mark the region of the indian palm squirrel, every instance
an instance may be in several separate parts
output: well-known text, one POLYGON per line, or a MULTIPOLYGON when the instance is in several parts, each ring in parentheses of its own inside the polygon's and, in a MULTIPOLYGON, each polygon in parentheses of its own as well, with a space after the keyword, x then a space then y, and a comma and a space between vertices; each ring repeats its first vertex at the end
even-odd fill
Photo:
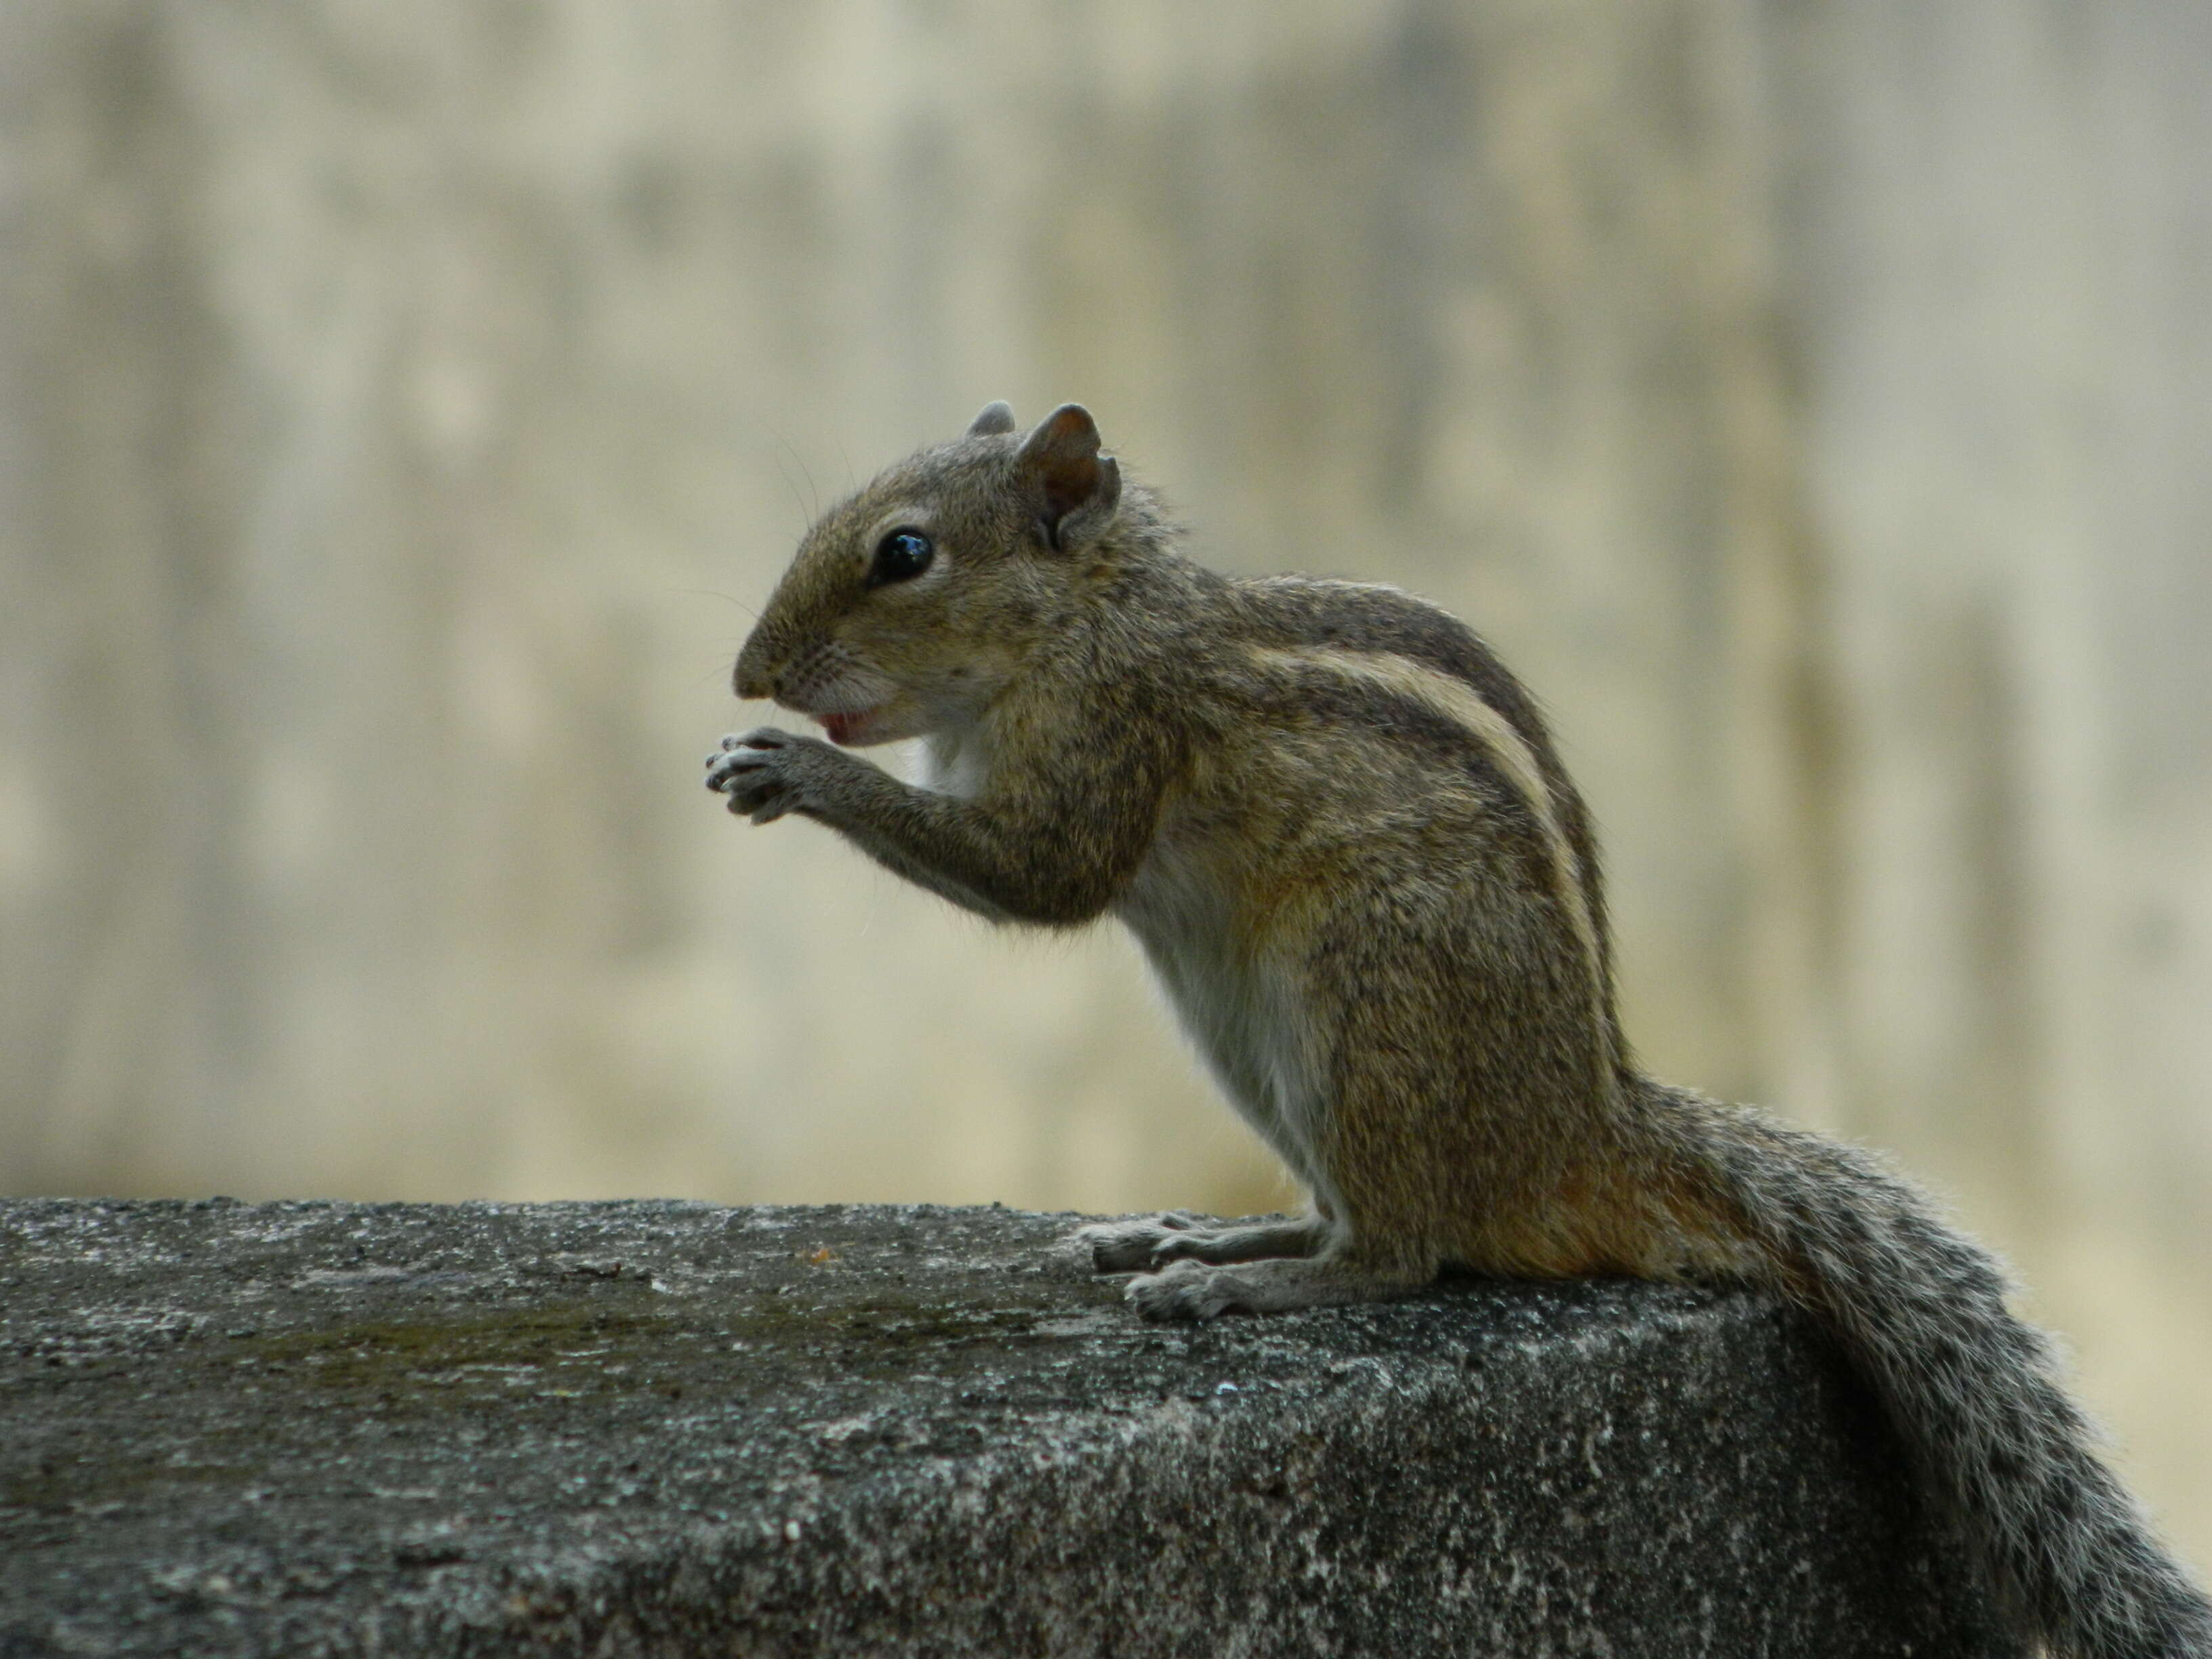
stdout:
POLYGON ((896 464, 813 524, 735 664, 734 690, 817 720, 830 742, 766 727, 722 739, 706 781, 758 824, 794 813, 827 823, 890 871, 991 920, 1072 928, 1110 912, 1131 929, 1229 1099, 1311 1194, 1302 1217, 1218 1225, 1183 1213, 1091 1225, 1081 1233, 1101 1273, 1133 1273, 1127 1296, 1149 1318, 1193 1319, 1396 1297, 1430 1283, 1443 1267, 1539 1278, 1597 1274, 1753 1285, 1806 1310, 1837 1340, 1900 1431, 1923 1486, 1959 1522, 2001 1607, 2053 1654, 2108 1659, 2212 1656, 2212 1606, 2156 1540, 2061 1383, 2047 1340, 2010 1314, 2000 1267, 1872 1155, 1644 1075, 1619 1027, 1598 857, 1589 818, 1529 694, 1468 627, 1395 587, 1288 576, 1233 580, 1186 559, 1156 498, 1124 477, 1084 407, 1063 405, 1027 433, 995 402, 958 438, 896 464), (848 750, 924 738, 930 783, 906 784, 848 750))

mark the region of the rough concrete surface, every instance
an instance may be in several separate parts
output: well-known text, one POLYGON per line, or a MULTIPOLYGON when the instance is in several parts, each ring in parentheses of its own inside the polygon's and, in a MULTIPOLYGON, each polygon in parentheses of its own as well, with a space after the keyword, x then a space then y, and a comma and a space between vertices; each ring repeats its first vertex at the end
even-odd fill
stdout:
POLYGON ((1619 1283, 1447 1285, 1407 1303, 1170 1328, 1142 1325, 1057 1242, 1071 1217, 937 1207, 725 1208, 675 1202, 441 1206, 212 1201, 0 1203, 0 1654, 1333 1654, 1967 1655, 2008 1652, 1908 1495, 1887 1431, 1825 1348, 1789 1316, 1748 1296, 1619 1283))

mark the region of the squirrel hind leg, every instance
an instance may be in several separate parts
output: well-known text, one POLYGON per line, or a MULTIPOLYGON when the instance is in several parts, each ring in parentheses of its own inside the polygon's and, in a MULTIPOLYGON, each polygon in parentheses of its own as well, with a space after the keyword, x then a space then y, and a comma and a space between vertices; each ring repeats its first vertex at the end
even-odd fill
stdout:
POLYGON ((1316 1212, 1291 1219, 1268 1218, 1220 1225, 1187 1212, 1171 1212, 1155 1218, 1091 1224, 1078 1230, 1073 1238, 1090 1249, 1095 1271, 1103 1273, 1154 1271, 1180 1259, 1224 1266, 1273 1258, 1304 1258, 1316 1255, 1328 1246, 1336 1231, 1334 1224, 1316 1212))
POLYGON ((1205 1227, 1206 1218, 1188 1211, 1174 1211, 1151 1217, 1139 1217, 1086 1224, 1075 1230, 1068 1239, 1076 1246, 1089 1252, 1094 1270, 1103 1274, 1141 1271, 1154 1265, 1154 1252, 1164 1242, 1205 1227))
POLYGON ((1334 1223, 1316 1213, 1290 1219, 1267 1218, 1176 1233, 1155 1248, 1152 1266, 1164 1267, 1171 1261, 1188 1260, 1212 1265, 1231 1265, 1275 1259, 1305 1259, 1322 1255, 1339 1231, 1334 1223))
POLYGON ((1205 1320, 1229 1311, 1265 1313, 1311 1307, 1389 1300, 1415 1293, 1437 1278, 1437 1265, 1387 1265, 1339 1257, 1277 1258, 1252 1261, 1227 1269, 1198 1259, 1176 1261, 1158 1272, 1134 1279, 1125 1291, 1129 1301, 1145 1317, 1156 1320, 1205 1320))

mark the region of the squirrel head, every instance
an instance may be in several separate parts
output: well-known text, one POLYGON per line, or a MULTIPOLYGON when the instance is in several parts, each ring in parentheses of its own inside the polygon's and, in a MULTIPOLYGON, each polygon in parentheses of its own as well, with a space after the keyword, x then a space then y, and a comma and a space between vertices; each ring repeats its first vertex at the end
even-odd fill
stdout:
POLYGON ((808 531, 736 662, 732 684, 739 697, 765 698, 819 720, 835 742, 855 746, 929 734, 970 722, 1073 610, 1110 544, 1121 500, 1119 469, 1085 408, 1066 404, 1024 435, 1004 401, 987 405, 960 439, 929 448, 886 470, 857 494, 829 509, 808 531))

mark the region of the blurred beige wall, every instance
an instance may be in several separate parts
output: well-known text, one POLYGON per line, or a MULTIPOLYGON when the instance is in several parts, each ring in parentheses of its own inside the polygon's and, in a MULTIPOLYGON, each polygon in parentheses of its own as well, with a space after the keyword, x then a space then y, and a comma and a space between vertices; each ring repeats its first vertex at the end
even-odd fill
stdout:
POLYGON ((1080 397, 1219 564, 1395 579, 1474 619, 1544 695, 1608 838, 1632 1028, 1657 1071, 1892 1145, 2023 1261, 2154 1499, 2202 1560, 2212 1554, 2212 1277, 2204 1267, 2212 1141, 2212 29, 2188 4, 1533 3, 813 4, 25 0, 0 14, 0 1176, 13 1191, 973 1200, 1083 1208, 1272 1206, 1286 1191, 1197 1076, 1120 938, 1043 942, 995 933, 895 882, 809 824, 737 824, 696 783, 714 737, 761 717, 728 700, 726 665, 812 507, 1004 395, 1026 416, 1080 397))
POLYGON ((1838 1095, 1853 1132, 1897 1148, 2021 1263, 2034 1310, 2072 1336, 2087 1392, 2132 1453, 2135 1478, 2203 1565, 2212 1556, 2212 9, 2182 1, 1772 4, 1764 14, 1781 306, 1793 337, 1804 487, 1820 540, 1821 649, 1831 687, 1827 879, 1838 1095))

